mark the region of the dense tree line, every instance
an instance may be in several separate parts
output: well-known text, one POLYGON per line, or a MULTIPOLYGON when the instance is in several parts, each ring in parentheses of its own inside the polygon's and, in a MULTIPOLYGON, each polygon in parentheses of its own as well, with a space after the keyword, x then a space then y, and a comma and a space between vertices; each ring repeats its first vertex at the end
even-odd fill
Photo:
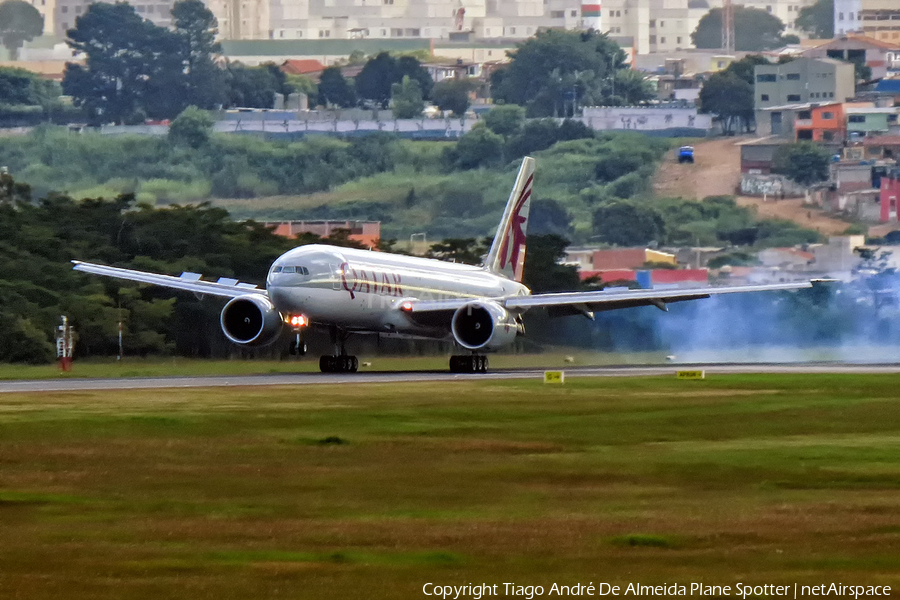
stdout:
POLYGON ((631 70, 627 65, 625 52, 606 35, 595 31, 575 32, 548 30, 538 32, 534 37, 522 42, 510 54, 510 63, 492 74, 491 79, 492 97, 497 101, 526 107, 529 116, 541 117, 545 116, 562 117, 576 115, 580 106, 636 104, 652 98, 652 91, 641 74, 631 70))
MULTIPOLYGON (((385 107, 394 97, 397 84, 418 85, 419 103, 428 98, 433 85, 430 75, 413 56, 393 56, 385 51, 369 59, 355 81, 346 80, 337 66, 326 69, 318 88, 305 78, 290 78, 276 65, 270 63, 255 67, 225 61, 220 54, 221 48, 217 40, 218 24, 211 11, 199 0, 178 0, 172 10, 173 25, 171 29, 158 26, 140 16, 132 5, 124 2, 91 4, 67 33, 67 42, 73 51, 85 56, 85 64, 67 63, 62 88, 84 112, 90 123, 139 123, 147 119, 172 119, 190 105, 206 110, 218 107, 272 108, 276 94, 287 95, 299 90, 310 95, 313 103, 345 107, 355 106, 361 100, 385 107), (414 84, 403 84, 405 78, 414 84)), ((404 115, 414 110, 407 104, 404 115)))

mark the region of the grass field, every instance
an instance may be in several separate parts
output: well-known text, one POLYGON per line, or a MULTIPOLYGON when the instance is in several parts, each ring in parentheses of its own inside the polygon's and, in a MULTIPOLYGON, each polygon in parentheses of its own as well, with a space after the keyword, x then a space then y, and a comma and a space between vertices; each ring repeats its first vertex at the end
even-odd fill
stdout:
POLYGON ((0 395, 0 598, 368 598, 422 598, 422 584, 517 583, 525 585, 596 583, 817 584, 835 582, 900 587, 900 410, 897 405, 900 376, 716 376, 706 380, 579 378, 555 388, 533 381, 470 381, 430 384, 352 385, 0 395))

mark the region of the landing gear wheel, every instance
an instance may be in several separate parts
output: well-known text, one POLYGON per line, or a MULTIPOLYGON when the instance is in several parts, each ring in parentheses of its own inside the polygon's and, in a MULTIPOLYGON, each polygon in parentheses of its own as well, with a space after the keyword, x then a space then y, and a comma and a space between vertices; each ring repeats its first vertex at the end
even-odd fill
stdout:
POLYGON ((298 355, 303 356, 307 353, 308 347, 305 341, 300 340, 296 340, 291 342, 289 351, 291 355, 298 355))
POLYGON ((322 373, 349 373, 358 371, 359 362, 356 356, 343 355, 341 356, 325 355, 320 357, 319 366, 322 373))
POLYGON ((486 356, 476 355, 455 355, 450 357, 449 365, 451 373, 486 373, 488 366, 488 360, 486 356))

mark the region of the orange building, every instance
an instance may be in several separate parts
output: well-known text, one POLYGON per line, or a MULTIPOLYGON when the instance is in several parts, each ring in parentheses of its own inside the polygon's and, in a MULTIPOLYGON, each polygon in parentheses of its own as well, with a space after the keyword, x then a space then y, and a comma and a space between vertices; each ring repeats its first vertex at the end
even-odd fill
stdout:
POLYGON ((808 108, 802 108, 798 110, 795 124, 796 140, 801 141, 805 140, 821 142, 842 142, 846 136, 846 124, 844 116, 844 104, 839 102, 823 104, 810 104, 808 108))
POLYGON ((311 233, 326 238, 330 236, 339 229, 350 230, 349 239, 359 242, 370 249, 374 249, 380 239, 380 221, 281 221, 279 222, 266 222, 265 225, 273 229, 275 234, 284 237, 293 238, 302 233, 311 233))

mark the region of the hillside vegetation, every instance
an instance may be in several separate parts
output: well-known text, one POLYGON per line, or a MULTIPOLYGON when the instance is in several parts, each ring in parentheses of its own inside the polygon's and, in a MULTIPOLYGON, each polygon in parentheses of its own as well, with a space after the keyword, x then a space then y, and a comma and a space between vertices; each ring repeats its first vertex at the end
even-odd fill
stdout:
POLYGON ((114 198, 122 194, 134 194, 138 203, 153 206, 210 201, 228 210, 233 217, 261 220, 338 218, 381 220, 385 237, 404 239, 413 233, 426 232, 430 239, 491 235, 503 209, 521 156, 532 154, 537 160, 532 228, 535 233, 554 233, 579 243, 591 241, 624 244, 736 243, 763 246, 814 241, 818 235, 781 222, 758 223, 752 210, 737 208, 731 199, 719 198, 710 209, 679 200, 656 200, 650 188, 651 177, 670 142, 634 134, 595 134, 576 123, 524 119, 518 114, 509 120, 476 127, 458 143, 401 140, 386 134, 346 140, 312 136, 296 142, 267 141, 253 136, 214 135, 196 149, 165 138, 70 133, 63 128, 40 128, 25 137, 0 139, 0 164, 7 165, 16 178, 31 185, 36 199, 58 191, 76 198, 114 198))

